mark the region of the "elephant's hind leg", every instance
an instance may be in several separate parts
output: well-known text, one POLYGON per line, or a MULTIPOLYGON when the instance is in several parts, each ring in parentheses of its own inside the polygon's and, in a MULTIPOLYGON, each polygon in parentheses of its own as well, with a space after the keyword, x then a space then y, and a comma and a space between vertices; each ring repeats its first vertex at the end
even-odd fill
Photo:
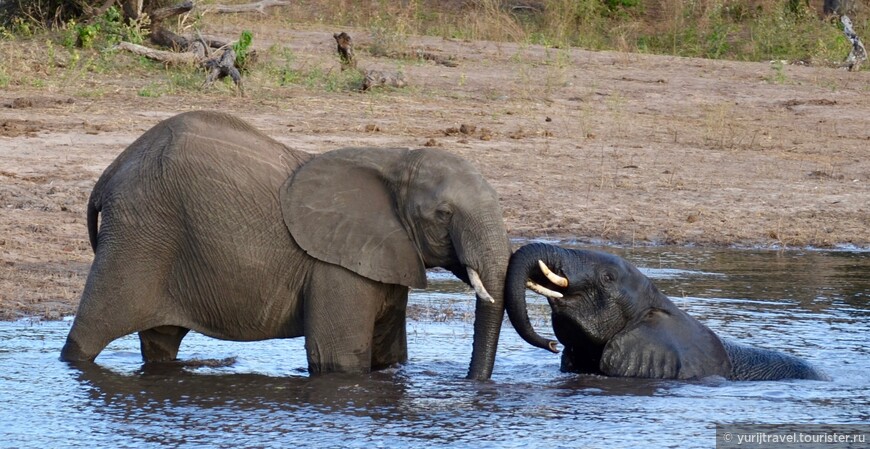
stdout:
POLYGON ((140 268, 145 265, 100 248, 97 253, 86 283, 76 315, 65 344, 61 352, 61 360, 74 362, 93 361, 110 342, 125 335, 162 324, 160 318, 154 316, 154 311, 159 309, 152 299, 160 296, 159 280, 146 270, 140 268))
POLYGON ((142 357, 145 362, 161 362, 172 361, 176 359, 181 342, 189 331, 189 329, 177 326, 160 326, 138 332, 142 357))
POLYGON ((81 340, 74 337, 71 332, 66 341, 61 351, 60 359, 69 362, 78 362, 93 361, 102 350, 108 342, 101 345, 94 345, 84 344, 81 340))
POLYGON ((115 292, 104 295, 106 291, 95 286, 93 271, 89 278, 72 326, 60 355, 61 360, 71 362, 92 362, 108 344, 115 339, 135 331, 135 325, 129 320, 129 316, 116 310, 106 310, 113 307, 105 298, 115 296, 115 292))
POLYGON ((110 342, 134 331, 134 329, 122 323, 94 319, 86 313, 82 312, 81 307, 77 314, 64 346, 61 351, 60 359, 69 362, 92 362, 110 342))

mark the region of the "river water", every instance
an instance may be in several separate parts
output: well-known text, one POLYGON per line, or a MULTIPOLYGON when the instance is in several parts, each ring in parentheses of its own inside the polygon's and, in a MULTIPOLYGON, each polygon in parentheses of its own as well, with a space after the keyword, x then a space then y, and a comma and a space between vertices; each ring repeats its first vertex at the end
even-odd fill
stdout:
MULTIPOLYGON (((606 378, 559 373, 559 357, 521 342, 508 321, 504 324, 494 375, 490 383, 463 380, 470 359, 472 328, 472 292, 444 272, 430 272, 430 289, 412 292, 409 308, 409 364, 367 376, 307 376, 302 339, 245 343, 218 341, 193 333, 185 339, 179 356, 186 360, 212 360, 199 366, 151 368, 142 366, 135 335, 113 342, 88 370, 73 369, 57 359, 71 321, 45 322, 30 320, 0 323, 0 447, 43 448, 68 447, 356 447, 617 448, 654 447, 715 448, 715 423, 786 423, 851 424, 870 421, 870 253, 855 251, 790 251, 607 247, 638 265, 676 303, 725 338, 796 354, 830 374, 832 381, 733 382, 715 378, 688 382, 606 378)), ((551 335, 544 299, 529 294, 533 322, 542 334, 551 335)))

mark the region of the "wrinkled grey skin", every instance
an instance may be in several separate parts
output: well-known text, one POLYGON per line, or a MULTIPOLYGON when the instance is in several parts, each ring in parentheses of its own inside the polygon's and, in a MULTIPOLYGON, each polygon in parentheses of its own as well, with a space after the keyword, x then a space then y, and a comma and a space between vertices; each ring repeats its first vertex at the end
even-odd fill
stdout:
POLYGON ((141 136, 107 168, 95 186, 88 204, 88 227, 95 256, 77 314, 60 357, 68 361, 91 361, 114 339, 138 331, 145 362, 175 360, 182 339, 190 329, 215 338, 242 341, 304 336, 310 373, 365 372, 407 361, 405 313, 409 287, 426 287, 425 268, 444 267, 468 284, 467 266, 477 271, 495 303, 477 297, 472 358, 468 378, 488 379, 492 371, 503 313, 503 285, 510 249, 496 193, 468 162, 440 150, 372 149, 342 149, 316 156, 288 148, 235 117, 215 112, 188 112, 165 120, 141 136))
POLYGON ((535 346, 555 351, 556 343, 539 336, 531 326, 526 309, 525 282, 530 280, 546 288, 564 294, 563 298, 548 298, 552 311, 552 324, 556 338, 564 347, 561 367, 563 371, 600 374, 611 376, 671 379, 691 379, 716 375, 735 380, 771 380, 792 378, 826 380, 826 376, 798 358, 782 353, 723 341, 708 328, 678 308, 645 276, 634 266, 620 257, 602 252, 566 249, 546 244, 534 243, 522 247, 511 257, 505 289, 505 303, 511 322, 523 339, 535 346), (542 260, 553 272, 568 279, 568 287, 557 287, 541 273, 537 260, 542 260))

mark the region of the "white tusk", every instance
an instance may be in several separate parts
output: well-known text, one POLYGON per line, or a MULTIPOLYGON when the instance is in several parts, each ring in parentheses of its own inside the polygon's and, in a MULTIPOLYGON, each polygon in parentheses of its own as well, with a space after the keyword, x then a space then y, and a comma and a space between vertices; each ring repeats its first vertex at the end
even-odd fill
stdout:
POLYGON ((567 278, 557 275, 549 269, 546 264, 542 260, 538 260, 539 267, 544 275, 554 284, 558 286, 563 288, 568 287, 569 283, 567 278))
POLYGON ((546 288, 538 284, 531 281, 527 281, 525 285, 532 290, 544 296, 552 298, 563 298, 563 295, 560 293, 546 288))
POLYGON ((494 298, 488 293, 483 284, 480 277, 476 271, 472 267, 467 267, 467 271, 469 278, 470 282, 476 293, 479 298, 487 300, 492 303, 496 303, 495 302, 494 298))

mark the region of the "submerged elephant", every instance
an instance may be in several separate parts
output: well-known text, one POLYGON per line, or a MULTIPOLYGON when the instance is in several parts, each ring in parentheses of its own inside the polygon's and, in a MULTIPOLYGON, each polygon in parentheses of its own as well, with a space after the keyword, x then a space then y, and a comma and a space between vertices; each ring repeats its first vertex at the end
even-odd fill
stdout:
POLYGON ((526 308, 525 291, 527 287, 547 297, 552 309, 552 324, 556 338, 564 347, 561 367, 562 371, 629 377, 672 379, 690 379, 716 375, 735 380, 770 380, 791 378, 825 380, 826 376, 798 358, 779 352, 740 345, 721 339, 708 328, 677 307, 645 276, 634 266, 620 257, 602 252, 566 249, 546 244, 534 243, 522 247, 510 259, 505 290, 505 302, 510 320, 520 335, 530 344, 556 352, 556 342, 540 337, 531 326, 526 308))
POLYGON ((468 378, 485 379, 491 376, 504 309, 503 289, 510 248, 496 193, 469 162, 435 149, 340 149, 317 156, 288 148, 233 116, 214 112, 189 112, 169 118, 149 130, 118 156, 99 178, 87 205, 87 223, 95 258, 60 359, 68 361, 91 361, 114 339, 138 331, 144 361, 175 360, 182 339, 190 329, 215 338, 242 341, 304 336, 309 372, 367 372, 407 361, 405 313, 409 289, 426 287, 426 267, 444 267, 477 291, 472 357, 468 378))

